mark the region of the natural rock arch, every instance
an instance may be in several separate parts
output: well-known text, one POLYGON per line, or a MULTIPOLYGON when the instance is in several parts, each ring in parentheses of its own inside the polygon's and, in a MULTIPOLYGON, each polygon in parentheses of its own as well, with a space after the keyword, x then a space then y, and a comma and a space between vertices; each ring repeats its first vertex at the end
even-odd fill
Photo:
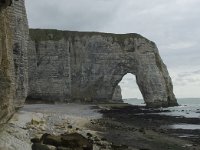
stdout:
POLYGON ((152 42, 138 34, 121 34, 123 35, 114 34, 82 32, 76 32, 52 30, 46 30, 30 29, 30 39, 29 51, 31 52, 29 60, 30 65, 29 69, 32 75, 29 78, 29 90, 30 88, 29 96, 38 98, 47 97, 54 97, 56 93, 51 93, 51 91, 58 91, 57 96, 60 95, 61 99, 65 98, 74 101, 78 100, 87 101, 97 101, 99 102, 111 100, 115 88, 126 73, 131 73, 135 75, 138 84, 147 106, 157 107, 158 106, 172 106, 177 104, 173 91, 172 83, 166 68, 159 55, 156 45, 152 42), (63 66, 64 70, 58 70, 56 64, 60 63, 68 61, 69 63, 63 66), (48 84, 57 85, 48 88, 44 87, 43 89, 40 88, 48 82, 48 84), (59 92, 57 87, 61 87, 59 90, 66 89, 65 93, 59 92), (32 74, 38 72, 43 75, 42 77, 32 74), (61 84, 67 80, 71 82, 65 84, 61 84), (67 57, 63 57, 64 52, 67 57), (55 75, 53 77, 49 76, 51 74, 55 75), (63 76, 63 74, 68 74, 67 76, 63 76), (57 59, 51 57, 53 56, 57 59), (38 62, 40 62, 38 67, 38 62), (34 68, 30 66, 35 66, 34 68))

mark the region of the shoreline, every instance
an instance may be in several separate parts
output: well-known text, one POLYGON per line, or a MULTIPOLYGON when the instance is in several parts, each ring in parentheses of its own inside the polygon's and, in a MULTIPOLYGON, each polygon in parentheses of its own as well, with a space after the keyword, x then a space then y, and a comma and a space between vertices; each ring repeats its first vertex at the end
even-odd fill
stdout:
POLYGON ((32 144, 30 140, 33 138, 39 138, 46 133, 58 136, 65 133, 69 134, 72 133, 77 133, 92 141, 94 150, 124 150, 128 149, 135 150, 166 150, 183 150, 185 149, 190 150, 200 149, 200 130, 186 130, 182 129, 160 128, 164 125, 183 123, 191 123, 199 125, 200 123, 200 118, 190 118, 171 116, 160 115, 159 113, 169 111, 167 110, 163 110, 146 108, 143 106, 135 106, 123 103, 124 104, 118 104, 95 104, 97 105, 80 104, 27 104, 16 113, 5 127, 0 131, 0 149, 7 150, 31 150, 31 146, 32 144))
POLYGON ((119 144, 128 146, 132 149, 137 148, 135 149, 158 150, 172 149, 174 150, 191 149, 196 150, 200 149, 200 129, 196 130, 190 130, 166 128, 163 128, 160 126, 167 125, 183 123, 187 123, 187 124, 191 123, 199 125, 200 123, 200 118, 190 118, 173 116, 161 115, 162 112, 167 112, 170 110, 159 109, 155 109, 147 108, 144 106, 138 106, 130 105, 124 106, 124 103, 122 106, 114 104, 116 105, 110 105, 108 109, 107 105, 101 112, 103 115, 103 119, 100 119, 97 123, 97 127, 100 131, 102 126, 106 126, 108 129, 105 135, 110 141, 115 142, 119 144))

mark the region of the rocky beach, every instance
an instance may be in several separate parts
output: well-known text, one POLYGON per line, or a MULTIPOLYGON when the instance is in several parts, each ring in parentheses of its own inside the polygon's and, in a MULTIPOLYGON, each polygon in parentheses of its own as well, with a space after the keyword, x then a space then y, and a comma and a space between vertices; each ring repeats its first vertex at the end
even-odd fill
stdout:
POLYGON ((200 129, 193 130, 189 129, 175 129, 163 127, 172 124, 187 123, 200 124, 200 118, 188 118, 173 116, 164 116, 159 114, 167 111, 165 110, 147 108, 144 106, 135 106, 123 103, 119 104, 99 104, 95 105, 81 104, 27 104, 14 115, 7 125, 6 125, 1 129, 0 138, 0 148, 3 150, 13 150, 17 149, 24 150, 30 150, 32 149, 37 150, 38 146, 42 150, 46 148, 50 149, 77 150, 75 149, 86 150, 84 149, 93 150, 162 150, 199 150, 200 148, 199 142, 200 136, 200 129), (67 136, 68 141, 63 141, 60 139, 66 139, 67 136), (61 143, 68 143, 67 145, 61 143), (76 146, 72 145, 75 143, 76 146), (46 137, 42 139, 41 137, 46 137))
MULTIPOLYGON (((87 137, 87 134, 94 134, 84 127, 86 123, 90 122, 91 119, 97 119, 101 117, 101 114, 97 113, 96 110, 90 109, 91 105, 68 104, 60 104, 56 105, 50 104, 30 104, 23 107, 19 109, 19 110, 12 118, 9 123, 3 126, 0 135, 0 149, 5 150, 31 150, 32 148, 36 150, 40 148, 41 145, 35 148, 32 145, 31 139, 40 139, 43 134, 47 133, 53 136, 58 136, 62 134, 67 134, 78 133, 87 137)), ((49 149, 56 149, 55 144, 49 145, 49 149)))

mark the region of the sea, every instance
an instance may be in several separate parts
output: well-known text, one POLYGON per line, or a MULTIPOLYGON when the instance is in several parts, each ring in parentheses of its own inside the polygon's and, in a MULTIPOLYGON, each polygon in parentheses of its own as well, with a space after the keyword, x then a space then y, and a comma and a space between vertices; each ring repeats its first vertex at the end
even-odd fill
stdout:
MULTIPOLYGON (((192 118, 196 118, 200 119, 200 98, 179 98, 177 99, 179 106, 172 107, 166 108, 159 108, 159 109, 164 110, 168 110, 170 111, 158 113, 161 115, 175 116, 180 117, 192 118)), ((171 125, 170 128, 179 129, 191 129, 195 130, 196 129, 200 129, 200 124, 173 124, 175 125, 171 125)), ((144 100, 143 99, 131 98, 127 98, 129 99, 124 99, 124 102, 132 105, 136 105, 145 106, 144 100)))

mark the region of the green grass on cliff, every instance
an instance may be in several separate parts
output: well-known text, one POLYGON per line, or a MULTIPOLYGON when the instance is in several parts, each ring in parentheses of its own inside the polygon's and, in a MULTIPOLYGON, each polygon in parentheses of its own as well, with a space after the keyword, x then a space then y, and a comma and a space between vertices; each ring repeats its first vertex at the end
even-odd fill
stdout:
POLYGON ((135 33, 121 34, 106 33, 94 32, 87 32, 69 31, 65 31, 53 29, 30 29, 29 31, 30 37, 32 40, 37 41, 45 41, 50 40, 57 41, 63 39, 67 39, 71 38, 72 40, 77 36, 81 38, 81 37, 88 36, 88 37, 100 35, 104 37, 112 37, 114 40, 115 41, 120 43, 125 41, 125 39, 132 38, 140 38, 144 39, 148 42, 153 42, 140 35, 135 33))

